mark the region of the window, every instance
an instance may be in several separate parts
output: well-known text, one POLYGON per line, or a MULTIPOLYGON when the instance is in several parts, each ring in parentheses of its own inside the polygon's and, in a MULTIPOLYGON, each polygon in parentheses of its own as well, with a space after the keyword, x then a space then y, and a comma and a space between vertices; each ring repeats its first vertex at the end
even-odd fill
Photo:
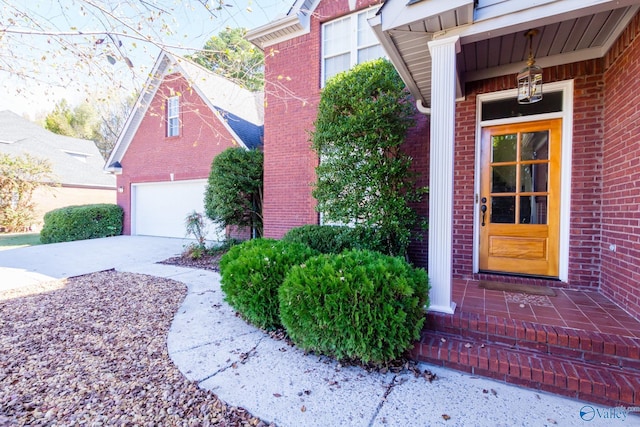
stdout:
POLYGON ((167 103, 167 137, 178 136, 180 132, 179 131, 180 124, 179 117, 179 96, 175 96, 168 98, 167 103))
POLYGON ((362 12, 350 15, 324 24, 322 28, 322 57, 323 83, 335 75, 360 63, 386 56, 367 20, 375 15, 378 8, 374 7, 362 12))

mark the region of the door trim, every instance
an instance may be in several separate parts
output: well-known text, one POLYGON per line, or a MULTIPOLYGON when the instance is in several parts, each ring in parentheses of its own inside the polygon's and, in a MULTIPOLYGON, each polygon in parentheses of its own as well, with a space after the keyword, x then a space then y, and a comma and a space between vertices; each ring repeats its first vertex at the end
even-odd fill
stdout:
POLYGON ((570 223, 572 160, 573 99, 574 87, 573 80, 544 84, 544 92, 563 91, 563 104, 561 112, 485 121, 481 121, 482 113, 482 102, 513 97, 517 97, 517 90, 515 89, 478 95, 476 101, 476 135, 474 199, 473 269, 473 273, 479 273, 480 214, 478 206, 480 197, 482 128, 484 127, 505 124, 512 124, 558 118, 562 119, 561 190, 560 220, 558 260, 559 265, 558 278, 563 282, 568 282, 570 223))

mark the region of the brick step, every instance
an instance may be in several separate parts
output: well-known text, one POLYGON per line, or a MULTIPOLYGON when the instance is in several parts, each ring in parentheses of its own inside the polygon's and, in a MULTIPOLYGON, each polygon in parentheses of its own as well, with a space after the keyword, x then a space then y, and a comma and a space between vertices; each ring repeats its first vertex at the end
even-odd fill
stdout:
POLYGON ((531 349, 542 353, 584 362, 602 363, 623 368, 628 368, 640 370, 640 339, 635 338, 556 326, 551 326, 507 318, 501 318, 494 316, 486 316, 475 313, 457 311, 455 314, 429 313, 424 329, 442 332, 455 336, 465 337, 476 341, 481 340, 494 343, 501 343, 511 347, 531 349))
POLYGON ((422 333, 422 338, 414 347, 410 355, 415 360, 434 364, 530 388, 537 389, 608 406, 640 406, 640 370, 630 367, 606 364, 593 360, 584 360, 576 359, 571 356, 558 356, 534 348, 520 347, 501 342, 495 342, 475 336, 463 336, 437 331, 429 330, 425 328, 422 333))

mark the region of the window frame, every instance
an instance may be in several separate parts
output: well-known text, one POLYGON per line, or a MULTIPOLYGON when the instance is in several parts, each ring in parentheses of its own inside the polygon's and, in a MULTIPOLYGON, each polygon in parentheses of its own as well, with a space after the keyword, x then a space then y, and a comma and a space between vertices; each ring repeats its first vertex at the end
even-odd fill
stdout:
POLYGON ((167 98, 166 109, 166 137, 175 137, 180 136, 180 96, 172 96, 167 98))
POLYGON ((366 43, 358 46, 359 25, 359 16, 372 14, 364 20, 365 24, 369 30, 373 33, 373 29, 368 25, 367 20, 375 15, 380 6, 377 5, 325 22, 321 24, 321 50, 320 54, 321 58, 321 88, 325 85, 327 80, 326 73, 326 65, 327 59, 338 57, 345 54, 349 53, 349 68, 341 71, 346 71, 352 68, 359 63, 359 52, 372 47, 379 46, 382 52, 381 57, 386 57, 386 53, 380 42, 374 37, 376 43, 366 43), (345 49, 331 55, 325 55, 325 42, 327 34, 327 29, 330 25, 349 20, 349 40, 345 42, 345 49))

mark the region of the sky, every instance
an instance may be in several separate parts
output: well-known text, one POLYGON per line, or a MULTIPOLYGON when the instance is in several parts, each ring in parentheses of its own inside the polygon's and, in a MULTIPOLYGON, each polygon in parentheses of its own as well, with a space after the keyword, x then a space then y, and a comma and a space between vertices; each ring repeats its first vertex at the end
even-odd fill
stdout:
POLYGON ((28 0, 0 0, 0 30, 9 29, 11 34, 4 34, 0 46, 0 110, 9 109, 32 120, 49 112, 63 97, 73 106, 87 99, 118 100, 141 88, 160 51, 158 46, 144 41, 145 36, 169 45, 172 52, 186 54, 193 52, 187 48, 201 48, 210 37, 217 34, 226 27, 256 28, 287 12, 294 0, 28 0), (105 27, 121 35, 113 37, 104 36, 105 27), (133 67, 126 66, 125 57, 131 61, 133 67))

